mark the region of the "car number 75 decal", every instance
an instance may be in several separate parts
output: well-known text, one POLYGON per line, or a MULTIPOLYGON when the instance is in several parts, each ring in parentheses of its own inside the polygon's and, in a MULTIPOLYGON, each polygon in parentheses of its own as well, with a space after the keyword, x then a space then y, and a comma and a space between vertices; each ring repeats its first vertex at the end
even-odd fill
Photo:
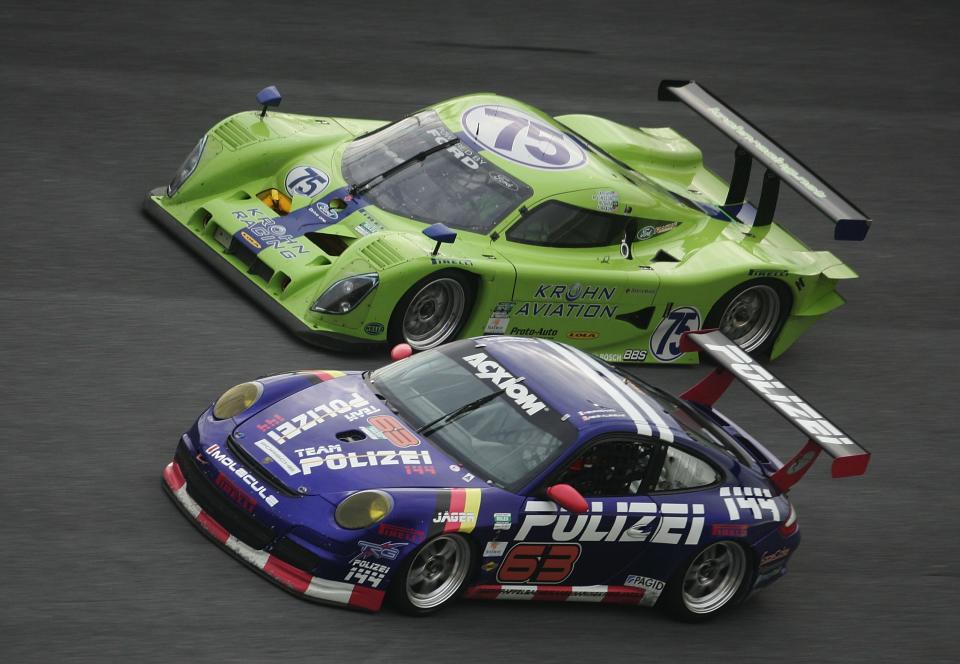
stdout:
POLYGON ((527 583, 546 584, 563 582, 571 573, 582 552, 579 544, 525 543, 515 545, 509 552, 501 564, 497 576, 499 583, 527 583))
POLYGON ((529 167, 551 170, 577 168, 586 162, 586 153, 570 136, 540 119, 516 108, 499 105, 481 105, 469 109, 462 116, 461 123, 468 138, 478 143, 484 148, 502 157, 529 167))

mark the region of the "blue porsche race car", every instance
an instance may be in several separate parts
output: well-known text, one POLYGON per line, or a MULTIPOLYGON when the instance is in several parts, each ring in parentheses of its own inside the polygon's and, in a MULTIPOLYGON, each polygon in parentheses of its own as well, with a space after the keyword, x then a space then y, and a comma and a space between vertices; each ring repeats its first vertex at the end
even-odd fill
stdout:
POLYGON ((273 376, 238 385, 222 395, 183 436, 162 477, 172 499, 199 528, 232 554, 287 590, 308 599, 377 611, 385 599, 404 612, 427 615, 462 595, 472 598, 607 602, 662 607, 678 618, 695 621, 717 614, 781 577, 800 540, 797 516, 786 495, 823 450, 831 457, 835 477, 864 474, 870 454, 718 331, 686 333, 681 348, 711 358, 718 367, 678 399, 579 350, 547 339, 483 336, 459 341, 397 361, 373 372, 304 371, 273 376), (804 432, 807 444, 785 464, 712 406, 736 377, 804 432))

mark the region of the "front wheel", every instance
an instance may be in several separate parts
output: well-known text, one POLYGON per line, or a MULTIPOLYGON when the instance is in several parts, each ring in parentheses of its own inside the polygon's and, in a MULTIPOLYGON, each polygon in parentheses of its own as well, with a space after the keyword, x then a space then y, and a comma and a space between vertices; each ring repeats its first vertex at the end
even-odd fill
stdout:
POLYGON ((392 316, 390 324, 390 335, 393 340, 406 342, 416 351, 426 350, 440 345, 456 337, 462 328, 472 305, 473 293, 472 282, 463 274, 453 271, 445 271, 430 275, 413 286, 400 301, 392 316))
POLYGON ((718 300, 708 315, 704 325, 708 329, 717 328, 745 351, 757 357, 763 357, 769 355, 775 340, 789 312, 790 294, 784 285, 774 280, 766 279, 747 282, 733 289, 718 300))
POLYGON ((462 535, 451 534, 438 536, 422 545, 408 560, 395 580, 391 583, 391 599, 399 610, 412 615, 424 615, 435 612, 456 598, 463 587, 471 569, 473 552, 469 543, 462 535))
POLYGON ((739 602, 749 590, 748 582, 751 577, 748 552, 739 544, 732 541, 720 541, 703 548, 686 566, 681 568, 669 583, 661 605, 676 618, 691 622, 704 620, 739 602))

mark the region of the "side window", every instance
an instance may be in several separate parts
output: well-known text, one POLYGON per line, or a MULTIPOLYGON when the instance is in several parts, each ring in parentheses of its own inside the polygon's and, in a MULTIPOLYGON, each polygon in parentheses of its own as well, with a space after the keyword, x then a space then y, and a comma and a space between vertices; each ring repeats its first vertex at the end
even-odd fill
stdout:
POLYGON ((653 444, 647 442, 611 440, 602 442, 589 448, 568 466, 558 479, 556 483, 568 483, 585 496, 628 496, 637 495, 640 491, 655 448, 653 444))
POLYGON ((620 216, 580 208, 555 201, 550 201, 525 214, 517 223, 506 232, 506 238, 514 242, 544 246, 575 248, 602 247, 619 244, 624 236, 627 218, 620 216))
POLYGON ((696 488, 712 484, 719 479, 719 475, 710 464, 694 456, 670 445, 667 450, 655 489, 657 491, 663 491, 696 488))

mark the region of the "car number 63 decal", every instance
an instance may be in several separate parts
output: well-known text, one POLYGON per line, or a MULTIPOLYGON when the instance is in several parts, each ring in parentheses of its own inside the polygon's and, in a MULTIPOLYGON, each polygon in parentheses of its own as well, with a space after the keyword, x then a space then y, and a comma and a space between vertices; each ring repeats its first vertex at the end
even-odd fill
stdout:
POLYGON ((495 154, 525 166, 549 170, 570 169, 582 166, 586 161, 586 153, 570 136, 540 119, 518 109, 500 105, 480 105, 469 109, 461 116, 461 123, 468 137, 495 154))
POLYGON ((498 570, 497 579, 500 583, 520 583, 553 584, 559 583, 568 578, 581 554, 580 544, 528 543, 514 545, 505 557, 498 570))

